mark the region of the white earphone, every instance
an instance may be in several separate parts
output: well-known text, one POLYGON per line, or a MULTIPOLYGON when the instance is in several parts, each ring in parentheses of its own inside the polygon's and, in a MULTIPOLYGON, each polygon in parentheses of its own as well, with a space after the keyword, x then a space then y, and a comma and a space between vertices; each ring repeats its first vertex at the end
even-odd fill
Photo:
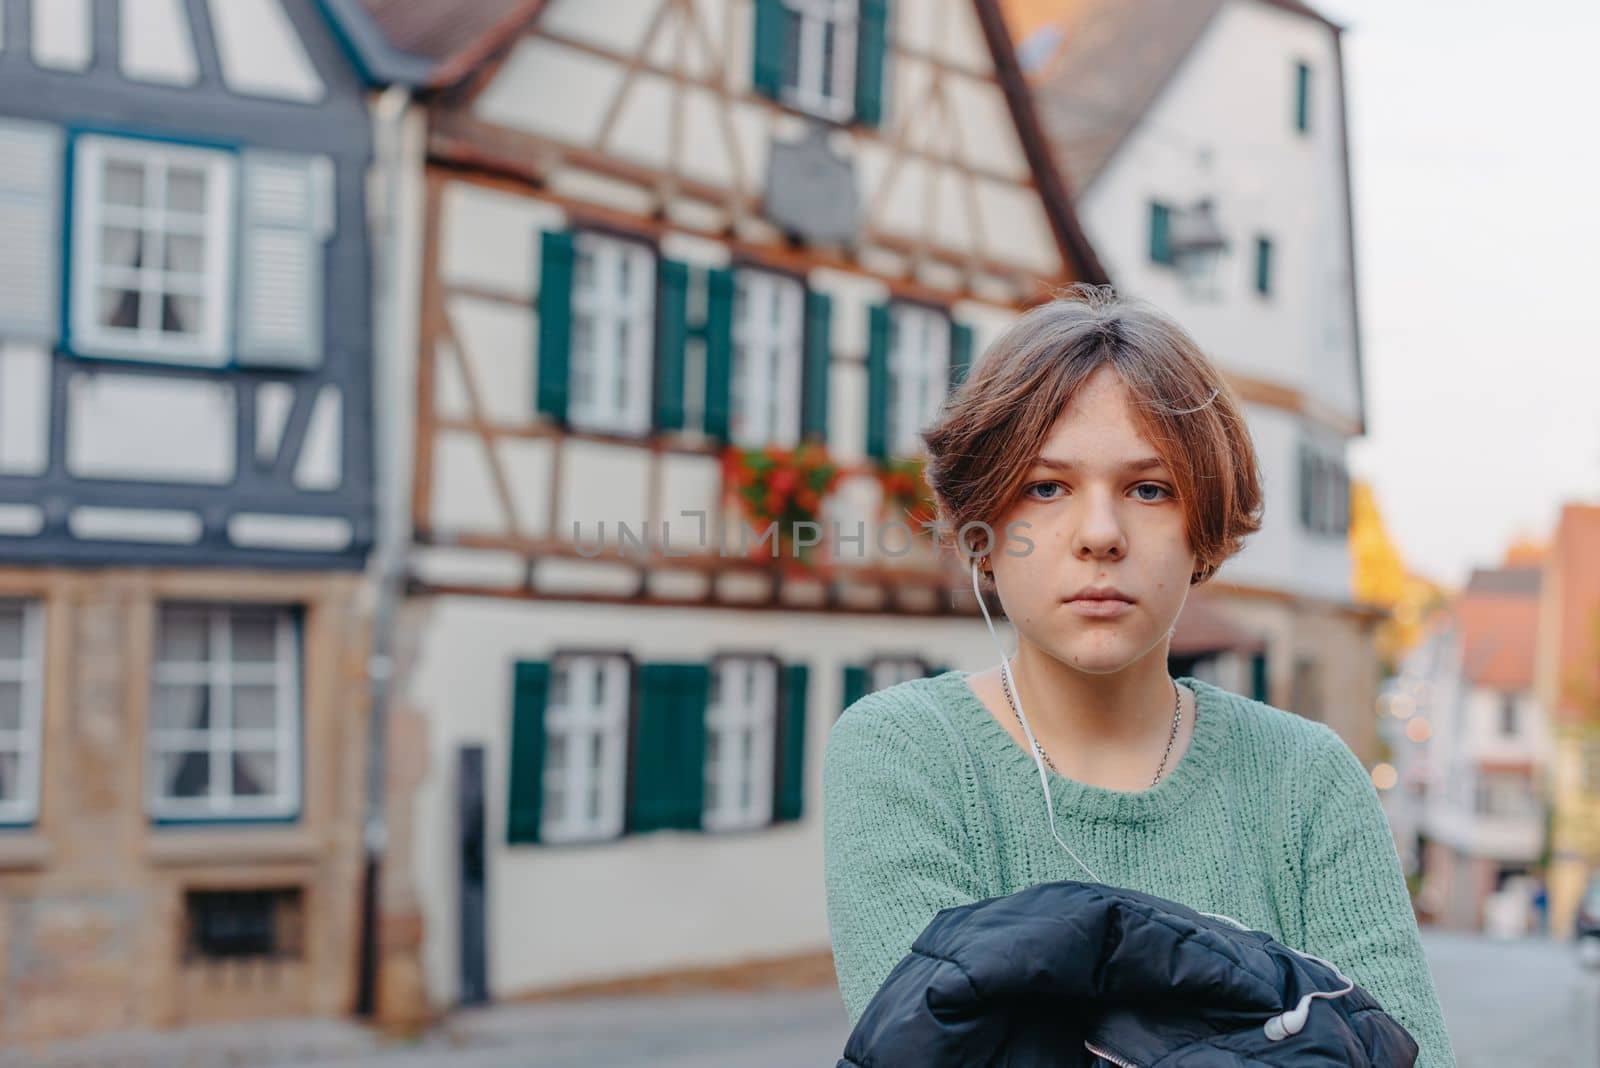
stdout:
MULTIPOLYGON (((972 558, 971 565, 973 590, 997 649, 1001 654, 1000 666, 1010 687, 1018 716, 1039 774, 1052 835, 1058 843, 1088 875, 1092 882, 1103 882, 1060 836, 1056 829, 1053 801, 1046 772, 1022 705, 1019 691, 1011 674, 1009 660, 999 639, 979 585, 978 559, 972 558)), ((1301 997, 1295 1008, 1270 1017, 1262 1026, 1269 1041, 1280 1041, 1303 1030, 1308 1018, 1311 1003, 1315 998, 1338 998, 1354 989, 1354 983, 1332 962, 1281 943, 1303 958, 1317 961, 1331 969, 1346 986, 1337 991, 1314 991, 1301 997)), ((1196 910, 1201 915, 1228 923, 1241 930, 1251 930, 1245 924, 1227 915, 1196 910)))

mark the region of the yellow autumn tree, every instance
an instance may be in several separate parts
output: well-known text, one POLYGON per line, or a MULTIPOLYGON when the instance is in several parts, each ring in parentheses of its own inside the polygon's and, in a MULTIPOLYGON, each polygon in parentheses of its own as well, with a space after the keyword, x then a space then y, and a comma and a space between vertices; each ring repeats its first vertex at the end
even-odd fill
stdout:
POLYGON ((1427 578, 1410 572, 1384 525, 1372 487, 1363 481, 1351 480, 1349 543, 1352 563, 1352 588, 1357 601, 1387 609, 1390 615, 1379 626, 1375 635, 1376 648, 1386 671, 1393 672, 1402 658, 1421 639, 1423 620, 1446 599, 1447 591, 1427 578))

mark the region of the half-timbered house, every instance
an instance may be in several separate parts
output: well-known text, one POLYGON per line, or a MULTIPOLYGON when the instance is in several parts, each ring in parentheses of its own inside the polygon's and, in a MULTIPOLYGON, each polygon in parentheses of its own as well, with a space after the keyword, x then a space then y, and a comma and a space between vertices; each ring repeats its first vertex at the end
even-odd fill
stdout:
POLYGON ((426 756, 397 768, 383 903, 391 990, 413 981, 433 1004, 826 951, 817 786, 825 736, 839 710, 870 687, 992 658, 966 575, 901 526, 887 472, 920 452, 918 435, 973 358, 1023 308, 1070 280, 1102 280, 1041 136, 994 0, 498 0, 367 0, 333 6, 374 80, 411 86, 420 118, 420 332, 415 376, 414 545, 392 713, 392 752, 417 744, 426 756), (781 495, 789 458, 828 456, 839 470, 815 507, 824 538, 810 564, 738 551, 740 532, 764 533, 733 486, 740 449, 781 495), (420 967, 406 970, 406 937, 420 938, 420 967))
POLYGON ((0 953, 0 1037, 9 1040, 264 1013, 345 1012, 354 994, 365 627, 357 594, 373 526, 366 179, 371 142, 364 84, 314 0, 0 0, 0 953))

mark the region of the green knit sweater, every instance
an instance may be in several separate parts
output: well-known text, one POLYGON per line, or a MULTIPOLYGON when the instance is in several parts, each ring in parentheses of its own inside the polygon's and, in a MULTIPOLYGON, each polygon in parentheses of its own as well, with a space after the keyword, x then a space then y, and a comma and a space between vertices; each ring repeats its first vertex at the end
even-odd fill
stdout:
MULTIPOLYGON (((1417 1068, 1444 1068, 1455 1063, 1392 837, 1370 776, 1340 737, 1327 726, 1183 676, 1198 699, 1193 738, 1178 764, 1155 787, 1133 792, 1110 791, 1050 773, 1059 834, 1102 880, 1229 916, 1295 947, 1333 961, 1408 1029, 1421 1047, 1417 1068)), ((943 908, 1011 893, 1045 881, 1088 878, 1051 836, 1034 760, 993 717, 967 683, 969 672, 954 670, 872 692, 851 704, 831 730, 824 762, 825 872, 829 923, 840 990, 852 1023, 927 923, 943 908)))

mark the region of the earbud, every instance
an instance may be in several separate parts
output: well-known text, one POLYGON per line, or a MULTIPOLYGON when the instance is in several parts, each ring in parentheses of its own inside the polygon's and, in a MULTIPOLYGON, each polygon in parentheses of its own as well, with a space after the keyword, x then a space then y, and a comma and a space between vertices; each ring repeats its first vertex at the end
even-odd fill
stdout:
POLYGON ((1269 1018, 1264 1025, 1264 1034, 1269 1041, 1280 1041, 1303 1030, 1308 1018, 1311 996, 1308 995, 1302 998, 1295 1009, 1269 1018))

